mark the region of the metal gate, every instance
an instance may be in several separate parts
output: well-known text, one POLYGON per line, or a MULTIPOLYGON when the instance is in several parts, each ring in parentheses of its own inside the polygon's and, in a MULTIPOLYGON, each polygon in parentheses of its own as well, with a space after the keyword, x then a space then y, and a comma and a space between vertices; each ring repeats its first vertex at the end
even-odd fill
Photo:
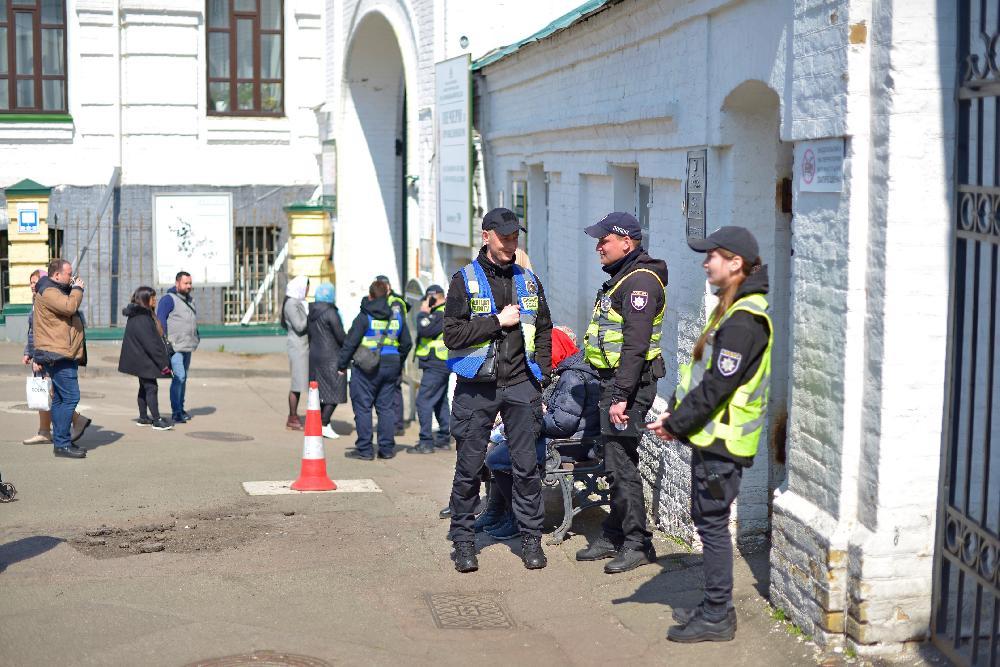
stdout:
POLYGON ((1000 249, 1000 28, 1000 0, 958 0, 958 84, 955 217, 953 221, 951 294, 948 367, 934 572, 934 590, 931 629, 935 644, 956 664, 1000 666, 1000 432, 1000 368, 998 330, 998 253, 1000 249))

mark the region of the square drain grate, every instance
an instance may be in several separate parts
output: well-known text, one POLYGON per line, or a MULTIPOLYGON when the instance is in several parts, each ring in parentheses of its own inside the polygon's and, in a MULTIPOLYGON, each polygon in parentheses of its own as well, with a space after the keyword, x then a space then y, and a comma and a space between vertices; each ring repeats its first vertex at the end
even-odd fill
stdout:
POLYGON ((445 629, 509 629, 514 627, 514 623, 500 601, 497 593, 466 594, 454 593, 427 593, 426 600, 438 628, 445 629))

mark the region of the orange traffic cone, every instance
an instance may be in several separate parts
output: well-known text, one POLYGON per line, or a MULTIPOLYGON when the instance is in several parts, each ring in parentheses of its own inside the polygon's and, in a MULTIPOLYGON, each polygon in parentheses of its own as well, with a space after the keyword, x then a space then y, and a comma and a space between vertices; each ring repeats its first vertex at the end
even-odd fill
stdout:
POLYGON ((323 443, 318 386, 317 381, 311 381, 309 385, 306 419, 304 433, 304 447, 301 466, 301 472, 299 478, 291 485, 291 489, 299 491, 329 491, 337 488, 335 483, 328 477, 323 443))

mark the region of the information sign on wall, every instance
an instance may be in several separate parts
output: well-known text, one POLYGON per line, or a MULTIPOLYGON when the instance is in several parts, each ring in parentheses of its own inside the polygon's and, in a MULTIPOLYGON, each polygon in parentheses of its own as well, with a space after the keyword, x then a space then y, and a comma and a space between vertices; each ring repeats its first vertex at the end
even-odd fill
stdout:
POLYGON ((17 230, 19 234, 35 234, 39 233, 39 209, 37 204, 20 204, 17 206, 18 226, 17 230))
POLYGON ((229 286, 234 282, 232 194, 228 193, 186 193, 182 194, 153 194, 153 229, 155 274, 157 286, 174 285, 176 272, 183 271, 190 273, 196 286, 229 286))
POLYGON ((795 147, 795 172, 800 192, 841 192, 843 188, 843 167, 845 151, 843 138, 837 138, 817 141, 798 142, 795 147))
POLYGON ((436 236, 439 242, 468 247, 471 243, 471 206, 472 202, 471 145, 471 87, 470 56, 466 54, 435 64, 435 98, 437 118, 435 138, 435 149, 438 160, 438 214, 436 236))
POLYGON ((707 149, 688 151, 685 190, 684 210, 686 221, 686 233, 688 238, 705 238, 706 234, 707 155, 707 149))

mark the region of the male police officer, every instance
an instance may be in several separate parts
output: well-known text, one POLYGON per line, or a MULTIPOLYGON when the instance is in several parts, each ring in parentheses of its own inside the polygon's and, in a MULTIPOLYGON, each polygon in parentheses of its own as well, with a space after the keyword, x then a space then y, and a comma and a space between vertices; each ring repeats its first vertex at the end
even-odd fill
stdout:
MULTIPOLYGON (((380 274, 375 279, 376 281, 383 282, 388 290, 388 303, 392 311, 395 315, 399 315, 405 320, 409 310, 409 305, 403 297, 393 291, 392 285, 388 277, 380 274)), ((397 379, 393 397, 394 405, 393 409, 395 413, 395 436, 401 436, 405 430, 405 424, 402 389, 402 374, 401 372, 398 379, 397 379)))
POLYGON ((419 444, 409 452, 420 454, 434 453, 435 448, 450 449, 450 413, 447 395, 450 375, 447 364, 448 352, 444 342, 444 319, 445 297, 444 290, 438 285, 431 285, 426 291, 417 316, 417 344, 415 352, 422 374, 416 401, 416 408, 420 426, 419 444), (436 439, 433 432, 433 419, 436 415, 439 428, 436 439))
POLYGON ((666 374, 660 348, 661 326, 666 304, 667 268, 665 262, 650 257, 641 247, 641 227, 630 213, 614 212, 584 231, 598 240, 595 247, 604 270, 610 277, 599 290, 585 341, 586 359, 601 377, 600 411, 606 470, 611 474, 611 513, 604 523, 602 537, 576 554, 577 560, 586 561, 613 558, 604 568, 608 574, 624 572, 655 561, 656 557, 647 525, 641 477, 638 471, 638 452, 639 438, 644 429, 644 419, 656 396, 656 381, 666 374))
POLYGON ((513 508, 522 536, 522 560, 527 569, 540 569, 548 564, 540 543, 543 514, 540 477, 537 467, 536 441, 542 428, 541 385, 547 384, 551 371, 551 317, 538 277, 515 263, 519 232, 518 216, 506 208, 496 208, 487 213, 482 220, 482 248, 477 258, 452 277, 445 307, 444 335, 450 369, 459 376, 452 407, 452 431, 457 443, 457 459, 450 505, 452 512, 450 536, 454 543, 455 569, 462 573, 478 570, 474 541, 474 513, 478 503, 480 470, 484 462, 490 430, 498 413, 503 417, 512 461, 513 483, 513 508))

